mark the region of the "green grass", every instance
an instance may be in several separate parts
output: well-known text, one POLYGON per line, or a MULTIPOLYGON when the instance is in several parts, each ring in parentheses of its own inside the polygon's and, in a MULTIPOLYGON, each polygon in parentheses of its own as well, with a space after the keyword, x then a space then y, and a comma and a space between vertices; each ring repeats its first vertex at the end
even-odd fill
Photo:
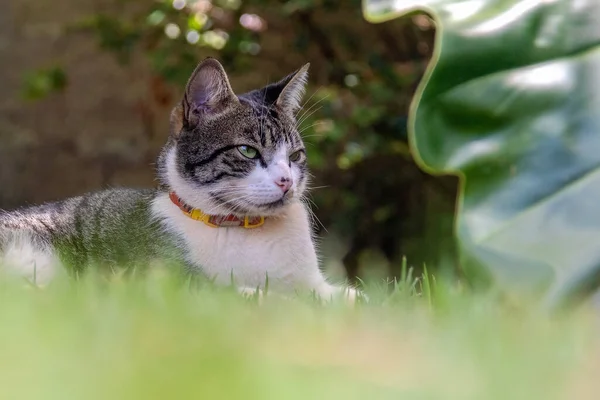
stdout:
POLYGON ((598 398, 598 332, 591 311, 583 309, 552 317, 532 307, 503 305, 493 296, 471 293, 453 284, 408 279, 395 285, 388 293, 381 284, 369 289, 370 303, 350 307, 338 302, 323 307, 307 298, 284 299, 270 295, 259 305, 255 299, 244 299, 230 291, 207 286, 196 288, 160 273, 138 280, 89 278, 78 281, 60 280, 43 289, 4 280, 0 284, 0 391, 2 399, 395 399, 565 399, 598 398))

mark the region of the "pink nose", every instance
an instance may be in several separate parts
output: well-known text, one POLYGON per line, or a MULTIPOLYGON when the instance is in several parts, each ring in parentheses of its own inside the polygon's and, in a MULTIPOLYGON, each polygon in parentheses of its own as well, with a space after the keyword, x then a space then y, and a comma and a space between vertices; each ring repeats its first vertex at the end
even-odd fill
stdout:
POLYGON ((281 177, 275 181, 276 185, 281 188, 281 190, 285 193, 287 193, 291 187, 293 183, 292 178, 281 177))

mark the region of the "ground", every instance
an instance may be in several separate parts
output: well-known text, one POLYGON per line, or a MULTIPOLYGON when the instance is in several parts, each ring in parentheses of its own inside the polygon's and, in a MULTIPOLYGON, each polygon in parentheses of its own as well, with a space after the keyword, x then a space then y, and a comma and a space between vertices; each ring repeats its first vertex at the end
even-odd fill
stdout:
POLYGON ((254 299, 244 299, 233 291, 195 285, 158 273, 146 278, 134 279, 89 277, 79 280, 60 280, 42 289, 8 279, 0 282, 0 389, 3 398, 38 399, 328 399, 597 399, 599 363, 598 326, 591 310, 579 309, 552 316, 533 307, 502 304, 497 297, 474 293, 454 283, 407 282, 386 288, 382 284, 367 288, 371 302, 350 307, 340 301, 325 306, 303 296, 286 299, 268 295, 259 303, 254 299))

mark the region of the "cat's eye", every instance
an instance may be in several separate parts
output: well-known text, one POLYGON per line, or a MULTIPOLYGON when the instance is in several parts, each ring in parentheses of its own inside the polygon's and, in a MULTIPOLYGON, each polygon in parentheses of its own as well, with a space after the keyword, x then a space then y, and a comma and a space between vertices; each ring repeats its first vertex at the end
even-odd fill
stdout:
POLYGON ((243 145, 237 147, 238 151, 244 156, 250 159, 254 159, 258 158, 259 154, 257 150, 255 148, 248 146, 243 145))
POLYGON ((299 150, 293 153, 289 156, 289 160, 292 162, 299 162, 302 158, 304 156, 304 152, 303 150, 299 150))

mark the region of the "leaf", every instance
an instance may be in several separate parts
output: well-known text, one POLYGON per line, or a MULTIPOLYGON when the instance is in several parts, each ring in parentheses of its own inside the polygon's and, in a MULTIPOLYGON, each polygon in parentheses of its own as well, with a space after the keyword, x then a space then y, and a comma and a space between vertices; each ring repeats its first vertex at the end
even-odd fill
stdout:
POLYGON ((600 4, 597 0, 395 0, 364 0, 364 15, 370 22, 382 22, 419 9, 430 13, 438 26, 434 57, 412 103, 409 136, 414 154, 423 168, 432 173, 460 175, 462 185, 456 222, 462 265, 470 278, 493 284, 512 294, 543 295, 551 305, 562 304, 576 296, 596 290, 600 280, 600 4))
POLYGON ((51 67, 43 68, 26 72, 24 76, 24 81, 22 87, 22 97, 27 100, 39 100, 44 98, 55 92, 59 92, 65 89, 67 85, 67 79, 66 74, 63 68, 59 66, 53 66, 51 67))

